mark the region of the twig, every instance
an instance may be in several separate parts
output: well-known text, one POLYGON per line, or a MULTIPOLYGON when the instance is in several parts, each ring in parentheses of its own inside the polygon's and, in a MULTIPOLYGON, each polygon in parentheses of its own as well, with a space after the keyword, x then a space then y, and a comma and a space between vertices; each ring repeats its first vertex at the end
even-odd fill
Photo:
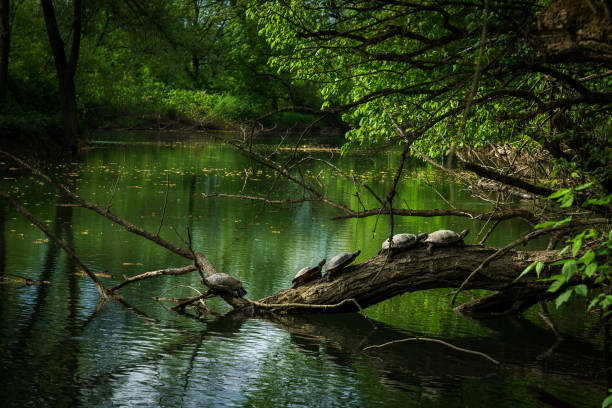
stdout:
MULTIPOLYGON (((181 311, 185 309, 185 307, 189 305, 198 301, 204 301, 204 299, 212 298, 217 296, 216 294, 212 294, 212 293, 207 292, 191 298, 186 299, 178 304, 172 307, 173 312, 174 311, 181 311)), ((204 306, 206 307, 206 305, 204 302, 204 306)))
POLYGON ((288 309, 292 308, 308 310, 331 310, 339 308, 349 303, 354 304, 360 311, 362 310, 360 306, 354 298, 349 298, 351 299, 346 299, 338 303, 329 305, 325 304, 315 304, 293 303, 289 303, 273 304, 263 303, 247 299, 250 303, 259 308, 263 310, 270 309, 288 309))
POLYGON ((71 248, 70 248, 61 240, 39 220, 30 213, 26 208, 22 206, 11 196, 0 188, 0 195, 20 213, 28 219, 46 235, 65 251, 68 256, 78 264, 93 282, 101 299, 104 300, 108 299, 108 295, 102 283, 94 273, 79 259, 71 248))
POLYGON ((112 191, 111 197, 110 197, 108 202, 107 203, 106 210, 107 214, 109 212, 112 205, 113 200, 117 190, 119 181, 120 180, 121 172, 119 171, 114 185, 111 191, 112 191))
POLYGON ((391 341, 378 345, 374 345, 363 348, 364 351, 370 349, 384 347, 393 344, 412 341, 418 341, 433 342, 441 344, 446 346, 457 351, 463 352, 467 353, 481 356, 495 364, 500 366, 500 362, 496 360, 484 353, 459 347, 438 339, 431 338, 415 337, 411 337, 413 338, 408 338, 391 341))
POLYGON ((488 230, 481 240, 479 241, 479 245, 483 245, 490 235, 494 230, 500 223, 501 222, 500 220, 496 220, 493 224, 488 230))
POLYGON ((196 270, 196 267, 193 265, 186 265, 188 266, 177 268, 169 268, 151 271, 131 277, 116 285, 107 290, 109 294, 111 294, 126 285, 142 280, 158 276, 165 275, 182 275, 196 270))
POLYGON ((562 336, 556 328, 554 324, 550 318, 549 315, 545 302, 541 302, 538 304, 539 308, 538 314, 540 317, 544 322, 554 333, 558 341, 564 340, 562 336))
POLYGON ((193 254, 193 258, 194 264, 201 278, 201 282, 205 282, 205 278, 204 274, 202 270, 202 267, 197 256, 196 255, 194 248, 193 250, 192 237, 190 229, 191 228, 187 228, 188 242, 188 247, 192 254, 193 254))
POLYGON ((258 201, 262 201, 268 204, 282 205, 287 204, 292 204, 304 202, 321 201, 319 198, 306 198, 291 200, 290 199, 284 200, 271 200, 265 197, 253 196, 244 195, 228 194, 213 192, 209 194, 201 193, 204 198, 215 197, 223 197, 236 198, 245 200, 258 201))
POLYGON ((167 177, 167 182, 165 194, 164 205, 163 205, 161 217, 159 226, 157 231, 156 236, 159 236, 164 220, 167 203, 168 197, 169 188, 170 186, 169 173, 166 173, 167 177))
POLYGON ((244 169, 245 177, 244 182, 242 187, 240 191, 241 195, 243 193, 245 188, 247 184, 248 179, 249 177, 247 169, 246 168, 244 169))
POLYGON ((423 181, 450 207, 455 210, 456 210, 456 207, 445 198, 429 181, 424 178, 423 177, 423 181))

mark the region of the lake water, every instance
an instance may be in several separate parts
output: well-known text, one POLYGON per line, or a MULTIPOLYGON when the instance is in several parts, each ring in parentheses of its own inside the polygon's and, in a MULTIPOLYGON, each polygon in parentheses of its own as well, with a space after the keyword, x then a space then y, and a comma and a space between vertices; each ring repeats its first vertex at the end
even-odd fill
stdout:
MULTIPOLYGON (((44 283, 29 285, 4 280, 0 286, 0 405, 13 407, 254 406, 360 407, 365 406, 437 407, 547 407, 543 396, 546 392, 579 407, 598 406, 606 393, 608 359, 597 314, 584 312, 584 302, 576 302, 558 311, 550 306, 551 316, 566 340, 559 342, 538 316, 536 307, 518 317, 477 320, 454 313, 449 305, 450 288, 401 295, 367 309, 364 314, 285 316, 246 319, 232 314, 223 302, 215 300, 208 303, 218 314, 194 320, 169 310, 172 304, 155 301, 154 296, 178 297, 195 295, 194 288, 202 290, 196 274, 150 280, 119 290, 124 299, 97 308, 98 295, 90 280, 31 223, 3 203, 0 207, 0 272, 8 280, 28 278, 44 283), (408 337, 429 337, 488 354, 502 363, 498 367, 482 357, 456 351, 437 343, 409 342, 372 350, 365 347, 408 337)), ((245 184, 245 170, 253 164, 239 152, 203 134, 133 133, 98 134, 93 148, 71 162, 54 167, 81 196, 104 207, 112 201, 111 212, 155 233, 164 214, 160 235, 179 245, 190 228, 194 243, 219 269, 241 278, 252 300, 289 287, 296 270, 343 251, 362 249, 357 263, 374 256, 390 230, 387 217, 330 221, 339 211, 318 202, 277 207, 229 198, 205 198, 201 193, 265 194, 275 182, 274 172, 255 164, 245 184)), ((187 261, 133 235, 86 209, 70 206, 47 183, 3 159, 2 186, 62 238, 107 286, 144 271, 187 265, 187 261)), ((416 209, 449 208, 438 192, 458 207, 487 211, 489 205, 476 200, 434 170, 415 162, 408 165, 396 199, 399 207, 416 209)), ((399 154, 357 152, 340 157, 339 153, 315 152, 316 157, 334 162, 380 193, 390 186, 399 154)), ((353 183, 326 171, 323 163, 315 163, 303 172, 304 177, 315 180, 328 196, 359 206, 377 206, 369 196, 354 196, 353 183)), ((475 243, 484 223, 462 218, 396 218, 396 232, 425 232, 443 228, 471 230, 466 243, 475 243)), ((529 229, 522 221, 505 221, 489 239, 488 244, 501 247, 529 229)), ((301 189, 279 182, 271 199, 301 198, 301 189)), ((271 137, 254 143, 271 151, 279 140, 271 137)), ((302 142, 315 145, 329 141, 313 137, 302 142)), ((460 300, 472 299, 466 292, 460 300)))

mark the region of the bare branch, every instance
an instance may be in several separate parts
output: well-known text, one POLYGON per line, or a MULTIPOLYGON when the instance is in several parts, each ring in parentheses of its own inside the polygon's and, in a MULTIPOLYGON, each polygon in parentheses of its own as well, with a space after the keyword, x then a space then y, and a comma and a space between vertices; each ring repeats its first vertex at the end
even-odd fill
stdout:
POLYGON ((164 204, 162 208, 162 212, 159 226, 157 231, 156 236, 159 236, 164 220, 167 203, 169 188, 170 186, 169 173, 167 173, 167 181, 165 195, 164 204))
POLYGON ((364 348, 364 351, 370 349, 385 347, 389 345, 394 344, 405 342, 414 341, 422 341, 439 343, 444 345, 455 350, 467 353, 481 356, 495 364, 499 366, 500 362, 496 360, 484 353, 459 347, 438 339, 431 338, 413 337, 387 342, 379 345, 375 345, 369 346, 364 348))
POLYGON ((171 275, 176 276, 185 274, 196 270, 196 267, 193 265, 186 265, 188 266, 177 268, 168 268, 157 270, 151 271, 131 277, 116 285, 108 289, 108 293, 111 294, 117 290, 129 284, 137 282, 142 280, 151 278, 163 275, 171 275))

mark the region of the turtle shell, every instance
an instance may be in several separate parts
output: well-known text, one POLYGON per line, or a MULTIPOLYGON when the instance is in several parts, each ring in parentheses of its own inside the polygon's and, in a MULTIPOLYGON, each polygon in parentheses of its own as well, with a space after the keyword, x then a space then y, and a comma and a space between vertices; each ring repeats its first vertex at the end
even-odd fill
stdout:
POLYGON ((461 241, 468 233, 468 230, 464 230, 459 234, 451 230, 439 230, 429 234, 427 238, 424 242, 429 244, 436 245, 445 245, 450 244, 461 241))
POLYGON ((324 258, 319 264, 315 266, 311 266, 303 268, 297 273, 292 281, 292 288, 295 288, 301 284, 308 281, 321 277, 321 273, 322 267, 326 261, 324 258))
POLYGON ((331 279, 331 275, 339 271, 344 267, 348 265, 355 260, 358 255, 362 251, 358 250, 352 253, 350 252, 344 252, 337 255, 332 258, 328 264, 326 269, 327 275, 326 275, 328 280, 331 279))
MULTIPOLYGON (((421 240, 427 237, 427 234, 421 234, 417 235, 410 233, 401 233, 393 236, 393 248, 398 249, 404 249, 409 248, 417 244, 421 240)), ((389 250, 389 238, 382 243, 381 250, 389 250)))
POLYGON ((216 273, 206 278, 206 284, 214 291, 224 291, 228 292, 233 293, 240 297, 244 296, 247 292, 243 287, 242 282, 236 278, 228 274, 224 273, 216 273))

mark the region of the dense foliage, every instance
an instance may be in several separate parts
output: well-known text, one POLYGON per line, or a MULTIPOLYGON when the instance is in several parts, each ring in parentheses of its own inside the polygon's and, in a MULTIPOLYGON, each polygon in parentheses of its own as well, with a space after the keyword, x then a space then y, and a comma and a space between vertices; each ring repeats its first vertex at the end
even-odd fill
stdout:
MULTIPOLYGON (((333 1, 288 0, 260 2, 249 13, 257 21, 276 55, 270 61, 278 70, 321 86, 324 111, 341 111, 351 128, 346 137, 353 144, 399 144, 416 155, 440 158, 457 155, 461 166, 483 177, 533 193, 532 221, 536 229, 551 227, 554 234, 549 247, 554 249, 558 242, 568 243, 559 254, 561 259, 550 267, 562 265, 562 272, 549 276, 551 293, 560 293, 556 305, 561 305, 574 293, 587 296, 587 285, 610 285, 610 238, 608 226, 612 188, 612 54, 609 45, 612 35, 611 7, 606 2, 522 1, 447 2, 434 0, 421 2, 337 0, 333 1), (579 228, 593 219, 593 228, 579 228)), ((609 296, 599 295, 591 304, 609 307, 609 296)), ((496 211, 513 207, 500 203, 499 194, 492 202, 496 211)), ((543 263, 533 264, 538 274, 544 269, 543 263)), ((385 205, 392 207, 392 194, 385 205)))
MULTIPOLYGON (((247 121, 273 109, 288 105, 318 103, 315 91, 293 80, 287 75, 278 75, 266 65, 270 50, 265 41, 257 35, 257 28, 253 21, 246 19, 246 2, 205 0, 130 1, 126 2, 100 0, 83 4, 77 71, 74 78, 80 131, 99 126, 114 125, 132 127, 153 122, 165 126, 174 122, 212 127, 247 121)), ((54 56, 50 47, 43 10, 39 2, 25 0, 9 2, 10 44, 7 95, 0 112, 0 125, 5 135, 31 134, 60 141, 62 123, 58 101, 61 88, 54 67, 54 56)), ((71 55, 74 24, 73 2, 54 1, 55 15, 67 58, 71 55)))

